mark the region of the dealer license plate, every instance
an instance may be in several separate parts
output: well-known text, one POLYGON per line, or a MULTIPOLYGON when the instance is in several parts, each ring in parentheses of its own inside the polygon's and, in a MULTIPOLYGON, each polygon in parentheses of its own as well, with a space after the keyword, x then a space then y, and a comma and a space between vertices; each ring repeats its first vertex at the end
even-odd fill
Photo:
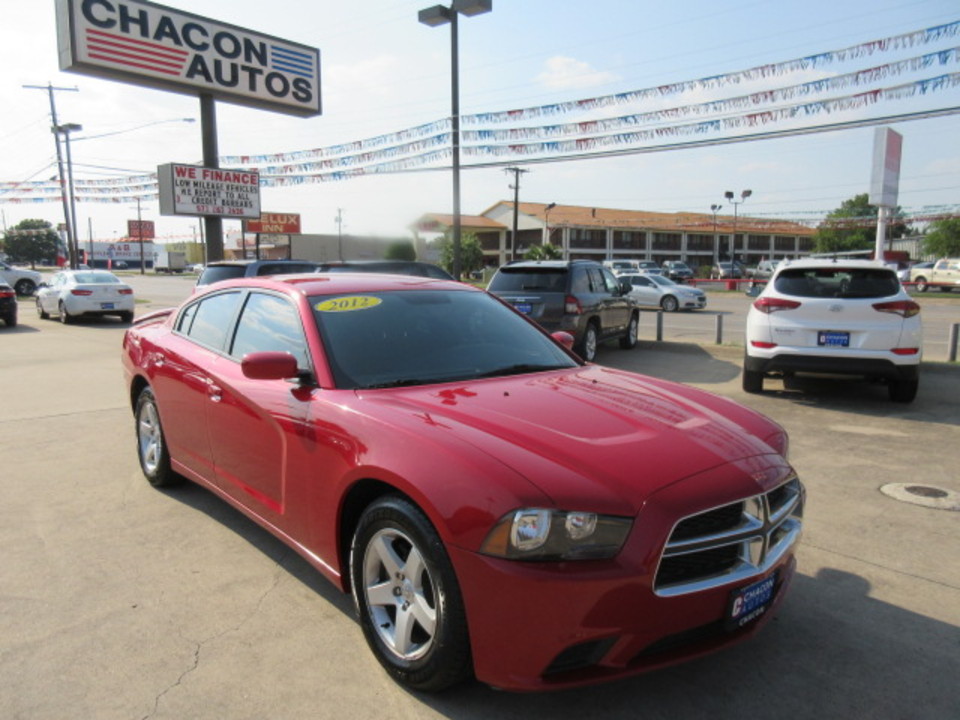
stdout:
POLYGON ((514 306, 519 312, 529 315, 532 311, 532 305, 529 303, 515 303, 514 306))
POLYGON ((114 309, 114 303, 101 303, 101 309, 105 310, 109 310, 114 309))
POLYGON ((734 591, 731 595, 727 614, 726 623, 729 630, 741 628, 762 616, 767 610, 773 597, 773 593, 776 583, 776 573, 766 578, 734 591))
POLYGON ((849 347, 850 337, 849 332, 820 331, 818 334, 818 345, 822 346, 839 347, 849 347))

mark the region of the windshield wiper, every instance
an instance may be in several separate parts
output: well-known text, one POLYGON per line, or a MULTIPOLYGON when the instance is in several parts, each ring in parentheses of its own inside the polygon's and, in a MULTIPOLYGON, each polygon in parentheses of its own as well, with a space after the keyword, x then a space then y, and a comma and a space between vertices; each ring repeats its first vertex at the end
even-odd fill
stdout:
POLYGON ((562 369, 562 367, 554 364, 544 365, 546 364, 535 364, 523 363, 503 367, 476 375, 477 378, 504 376, 543 371, 562 369))

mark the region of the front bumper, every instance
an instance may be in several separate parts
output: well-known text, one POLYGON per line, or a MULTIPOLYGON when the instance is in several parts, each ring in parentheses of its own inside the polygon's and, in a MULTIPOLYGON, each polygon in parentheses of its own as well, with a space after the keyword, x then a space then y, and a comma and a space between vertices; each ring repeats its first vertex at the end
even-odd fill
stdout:
POLYGON ((798 531, 789 546, 756 574, 714 578, 693 589, 655 588, 662 550, 680 518, 757 494, 758 488, 747 481, 739 483, 740 493, 730 493, 730 483, 713 472, 672 485, 654 496, 637 518, 631 536, 617 557, 608 561, 552 563, 523 563, 485 556, 459 548, 449 548, 466 605, 476 677, 491 686, 509 690, 550 690, 585 685, 633 675, 709 653, 748 638, 767 623, 783 600, 796 568, 794 554, 798 531), (729 629, 725 621, 733 592, 764 578, 775 577, 774 595, 765 612, 742 628, 729 629))

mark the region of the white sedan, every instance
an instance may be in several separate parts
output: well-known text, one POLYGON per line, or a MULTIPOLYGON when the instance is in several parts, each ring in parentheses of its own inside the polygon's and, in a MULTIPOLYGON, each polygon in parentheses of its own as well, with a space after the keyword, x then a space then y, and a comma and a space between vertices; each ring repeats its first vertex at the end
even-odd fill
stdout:
POLYGON ((673 312, 679 310, 703 309, 706 305, 706 296, 703 290, 689 286, 677 284, 663 275, 647 274, 623 274, 618 276, 618 280, 628 280, 632 287, 629 295, 641 305, 659 307, 668 312, 673 312))
POLYGON ((123 323, 133 321, 135 300, 133 290, 112 273, 100 270, 69 270, 55 273, 48 283, 42 283, 36 293, 36 307, 40 319, 47 319, 52 315, 58 315, 62 323, 70 323, 82 316, 94 316, 117 315, 123 323))

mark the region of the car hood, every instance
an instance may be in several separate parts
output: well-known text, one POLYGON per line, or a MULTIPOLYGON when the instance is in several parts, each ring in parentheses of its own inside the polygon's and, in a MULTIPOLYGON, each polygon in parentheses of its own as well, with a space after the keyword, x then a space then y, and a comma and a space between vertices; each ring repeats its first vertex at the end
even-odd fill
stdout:
POLYGON ((783 431, 775 423, 735 403, 694 388, 598 366, 587 366, 568 370, 416 388, 357 392, 364 401, 378 406, 377 415, 397 413, 421 427, 424 416, 519 473, 559 505, 622 514, 629 507, 634 514, 651 494, 680 480, 722 465, 742 464, 747 476, 756 468, 748 459, 776 453, 765 441, 783 431))

